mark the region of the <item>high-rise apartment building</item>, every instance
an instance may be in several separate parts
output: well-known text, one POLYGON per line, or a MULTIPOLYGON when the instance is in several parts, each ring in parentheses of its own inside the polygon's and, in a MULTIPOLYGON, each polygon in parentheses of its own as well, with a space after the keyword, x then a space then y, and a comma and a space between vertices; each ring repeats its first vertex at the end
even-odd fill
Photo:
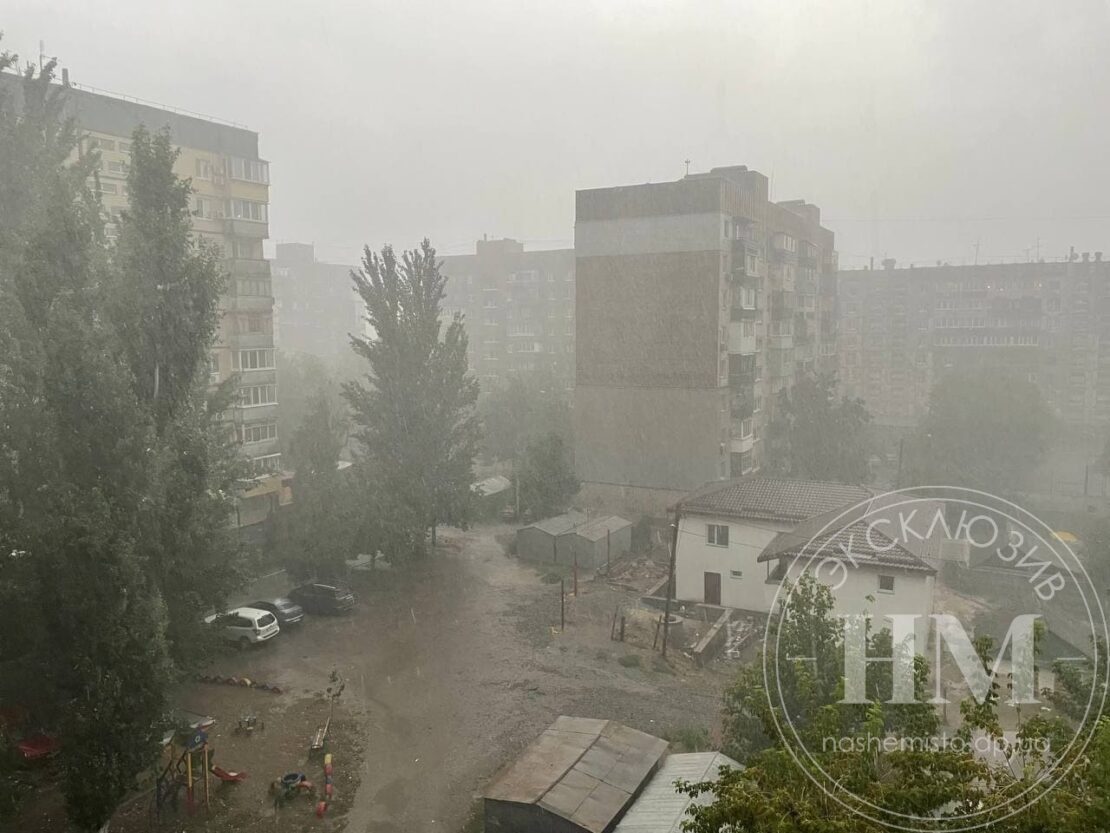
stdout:
MULTIPOLYGON (((283 494, 277 434, 277 388, 269 263, 263 257, 263 241, 268 235, 269 167, 259 154, 257 133, 236 125, 69 84, 64 74, 64 107, 82 132, 79 153, 97 150, 101 158, 97 177, 110 241, 116 237, 119 214, 128 208, 127 177, 130 165, 130 143, 133 130, 141 124, 153 132, 166 127, 179 151, 174 173, 192 181, 191 209, 195 234, 217 247, 228 278, 217 338, 209 359, 210 380, 214 385, 237 373, 240 397, 228 416, 257 477, 241 493, 238 509, 239 521, 244 526, 263 520, 275 510, 283 494)), ((17 75, 2 73, 0 87, 20 107, 23 83, 17 75)))
POLYGON ((770 202, 767 177, 741 166, 718 168, 672 182, 578 191, 575 240, 577 338, 575 404, 576 467, 589 493, 651 508, 706 482, 759 470, 765 454, 765 432, 779 395, 803 373, 836 370, 836 257, 833 233, 821 226, 819 208, 803 201, 770 202))
POLYGON ((990 366, 1036 383, 1062 421, 1077 427, 1103 429, 1110 420, 1110 265, 1098 252, 1051 262, 896 268, 895 260, 885 260, 882 269, 840 271, 840 377, 843 393, 863 399, 879 425, 911 427, 927 413, 930 391, 946 370, 990 366))
POLYGON ((569 389, 573 383, 575 339, 575 250, 524 251, 522 243, 509 239, 477 241, 475 254, 442 257, 442 273, 447 276, 445 310, 464 312, 469 342, 469 366, 478 377, 483 389, 488 390, 515 373, 545 372, 569 389))
POLYGON ((276 247, 276 256, 272 264, 275 330, 277 340, 282 350, 309 354, 329 362, 351 354, 350 336, 364 334, 363 304, 356 292, 350 274, 353 267, 317 261, 313 244, 295 243, 279 243, 276 247))

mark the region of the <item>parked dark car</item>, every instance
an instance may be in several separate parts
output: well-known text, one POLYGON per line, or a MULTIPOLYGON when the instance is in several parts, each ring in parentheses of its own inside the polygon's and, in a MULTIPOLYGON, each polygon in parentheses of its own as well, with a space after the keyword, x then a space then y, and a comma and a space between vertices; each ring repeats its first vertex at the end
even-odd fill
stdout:
POLYGON ((321 583, 310 583, 298 587, 289 592, 289 597, 306 611, 312 613, 321 613, 336 614, 346 612, 354 607, 356 601, 352 592, 348 589, 343 587, 321 583))
POLYGON ((286 596, 272 599, 256 601, 249 603, 249 607, 268 611, 275 615, 280 625, 284 626, 298 623, 302 621, 305 613, 304 609, 286 596))

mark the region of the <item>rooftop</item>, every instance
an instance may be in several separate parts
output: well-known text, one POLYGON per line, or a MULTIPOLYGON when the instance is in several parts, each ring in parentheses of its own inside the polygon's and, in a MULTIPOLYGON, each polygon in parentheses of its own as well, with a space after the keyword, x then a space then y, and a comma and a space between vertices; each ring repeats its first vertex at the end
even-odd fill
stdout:
POLYGON ((793 523, 862 502, 874 495, 870 490, 861 486, 819 481, 797 481, 758 476, 751 476, 729 482, 708 484, 681 501, 678 505, 683 512, 741 519, 777 521, 793 523))
POLYGON ((718 752, 670 754, 615 829, 613 833, 681 833, 681 826, 690 805, 704 805, 712 802, 712 795, 704 793, 694 798, 676 792, 674 786, 676 780, 695 782, 717 779, 721 767, 740 769, 740 765, 730 758, 718 752))
POLYGON ((489 786, 484 795, 486 801, 533 805, 591 833, 609 831, 657 768, 667 749, 666 741, 608 720, 560 716, 489 786))

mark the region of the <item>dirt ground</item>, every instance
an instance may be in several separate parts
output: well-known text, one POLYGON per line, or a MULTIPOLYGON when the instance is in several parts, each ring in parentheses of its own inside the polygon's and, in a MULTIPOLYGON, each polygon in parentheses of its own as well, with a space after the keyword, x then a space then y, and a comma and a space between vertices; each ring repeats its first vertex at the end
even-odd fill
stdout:
MULTIPOLYGON (((580 577, 578 596, 566 599, 566 630, 560 633, 560 577, 571 594, 572 577, 517 561, 504 553, 511 528, 488 526, 466 531, 446 530, 433 557, 409 570, 369 574, 354 584, 360 603, 354 614, 341 617, 310 617, 269 644, 221 658, 207 673, 242 676, 280 686, 282 694, 199 682, 179 692, 179 706, 217 718, 211 740, 220 766, 250 773, 245 783, 212 787, 211 809, 190 817, 182 810, 154 824, 149 797, 138 797, 113 820, 112 831, 339 831, 389 833, 463 830, 485 783, 560 713, 612 719, 663 737, 684 728, 718 729, 722 691, 733 668, 715 664, 699 670, 676 649, 666 663, 650 647, 653 617, 633 613, 639 596, 632 587, 580 577), (319 761, 306 762, 310 736, 329 714, 326 689, 333 668, 347 683, 337 703, 329 748, 335 759, 335 798, 322 820, 307 797, 284 805, 276 815, 268 783, 287 771, 304 771, 311 780, 323 781, 319 761), (609 640, 614 612, 623 609, 630 620, 625 644, 609 640), (234 732, 239 716, 255 712, 266 727, 248 736, 234 732)), ((46 788, 28 803, 12 830, 47 833, 65 830, 57 797, 46 788)), ((671 645, 680 649, 685 640, 677 634, 671 645)))

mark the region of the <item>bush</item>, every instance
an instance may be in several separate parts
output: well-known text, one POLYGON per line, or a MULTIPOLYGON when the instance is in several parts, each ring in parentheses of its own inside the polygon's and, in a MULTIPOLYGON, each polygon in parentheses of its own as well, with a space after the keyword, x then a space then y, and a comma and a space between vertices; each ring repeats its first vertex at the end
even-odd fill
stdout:
POLYGON ((633 654, 628 654, 618 658, 618 663, 622 666, 628 668, 639 668, 641 665, 641 660, 640 656, 633 654))
POLYGON ((675 728, 664 734, 664 739, 670 743, 676 752, 701 752, 713 750, 708 729, 702 727, 684 726, 675 728))

